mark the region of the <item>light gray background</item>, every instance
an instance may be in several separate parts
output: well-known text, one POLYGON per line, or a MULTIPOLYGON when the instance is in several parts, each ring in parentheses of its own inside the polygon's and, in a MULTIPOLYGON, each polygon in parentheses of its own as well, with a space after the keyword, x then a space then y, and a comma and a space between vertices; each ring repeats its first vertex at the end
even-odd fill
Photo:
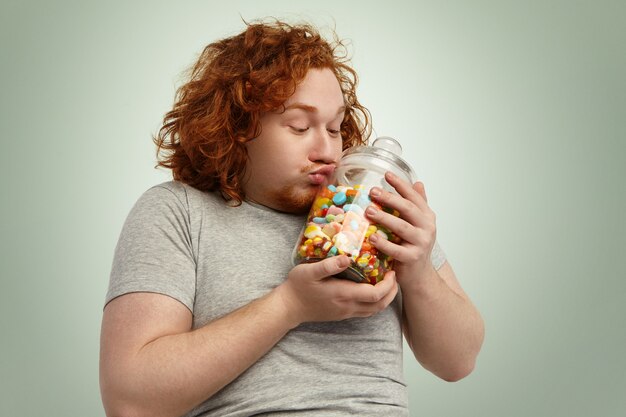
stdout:
POLYGON ((622 1, 489 1, 317 2, 192 1, 173 2, 3 1, 0 11, 1 58, 0 89, 2 212, 0 319, 0 416, 102 416, 98 384, 99 328, 113 250, 123 222, 133 203, 146 188, 169 178, 167 171, 154 171, 155 157, 151 137, 171 104, 183 70, 192 63, 206 43, 243 30, 242 17, 248 20, 269 15, 331 27, 351 42, 352 60, 361 77, 360 99, 372 112, 376 134, 396 136, 404 145, 406 158, 424 181, 431 205, 438 215, 438 237, 462 283, 485 317, 487 337, 474 374, 453 385, 436 379, 405 355, 412 416, 541 417, 626 416, 626 293, 625 272, 626 58, 626 3, 622 1))

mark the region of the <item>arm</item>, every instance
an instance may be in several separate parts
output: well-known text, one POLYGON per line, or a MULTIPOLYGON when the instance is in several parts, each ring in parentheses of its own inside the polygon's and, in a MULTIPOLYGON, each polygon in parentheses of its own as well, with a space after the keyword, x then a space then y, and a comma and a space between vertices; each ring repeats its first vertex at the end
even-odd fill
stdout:
POLYGON ((369 316, 385 308, 395 297, 397 286, 394 277, 384 280, 374 287, 328 278, 349 266, 348 258, 342 256, 327 259, 317 263, 299 265, 291 271, 285 282, 265 296, 199 329, 191 330, 192 314, 184 305, 167 296, 149 293, 131 293, 116 298, 106 306, 103 319, 101 341, 100 379, 103 402, 108 416, 170 416, 181 415, 213 395, 253 364, 275 345, 290 329, 305 321, 323 321, 369 316))
POLYGON ((413 186, 388 173, 385 178, 398 191, 399 196, 377 189, 372 190, 372 199, 378 203, 399 210, 400 218, 378 210, 372 212, 368 209, 367 215, 372 221, 386 226, 404 241, 399 245, 386 240, 374 238, 373 244, 383 252, 395 258, 397 278, 403 293, 403 331, 416 359, 427 369, 447 381, 456 381, 466 376, 472 371, 484 337, 484 325, 479 313, 461 287, 451 267, 447 262, 436 272, 433 267, 430 256, 436 237, 435 215, 428 206, 422 182, 413 186))
POLYGON ((483 322, 477 310, 461 288, 450 265, 447 261, 437 272, 432 267, 416 279, 406 282, 402 288, 403 298, 403 331, 416 359, 427 369, 447 381, 457 381, 468 375, 472 371, 484 337, 483 322))

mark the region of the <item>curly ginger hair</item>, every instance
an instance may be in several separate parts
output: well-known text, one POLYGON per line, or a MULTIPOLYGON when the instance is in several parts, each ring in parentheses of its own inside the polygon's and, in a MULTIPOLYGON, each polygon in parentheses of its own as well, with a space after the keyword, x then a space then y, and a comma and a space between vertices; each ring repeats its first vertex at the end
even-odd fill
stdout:
POLYGON ((335 37, 333 45, 323 39, 317 30, 307 24, 294 26, 278 21, 271 23, 247 24, 247 29, 238 35, 220 40, 205 47, 199 58, 190 70, 190 80, 177 90, 174 108, 165 115, 162 126, 153 140, 157 146, 158 165, 173 170, 173 178, 203 191, 220 191, 223 198, 239 206, 244 198, 243 181, 247 159, 246 142, 259 136, 261 128, 260 119, 263 113, 278 110, 295 91, 297 86, 305 77, 309 69, 331 69, 338 79, 347 109, 340 130, 344 149, 366 143, 371 131, 369 111, 358 102, 356 95, 357 74, 349 65, 345 45, 335 37))

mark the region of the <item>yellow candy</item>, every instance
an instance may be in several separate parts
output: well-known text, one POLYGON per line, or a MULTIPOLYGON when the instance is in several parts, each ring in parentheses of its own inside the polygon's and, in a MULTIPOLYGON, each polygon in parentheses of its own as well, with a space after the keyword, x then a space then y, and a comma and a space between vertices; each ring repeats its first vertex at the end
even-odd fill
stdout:
POLYGON ((315 201, 314 206, 316 208, 320 208, 325 205, 329 207, 330 207, 331 203, 331 201, 330 199, 325 197, 320 197, 322 198, 319 198, 315 201))
POLYGON ((362 257, 357 260, 357 264, 361 267, 363 267, 367 266, 368 262, 368 260, 362 257))
POLYGON ((367 230, 365 234, 365 237, 368 237, 374 233, 378 230, 376 226, 374 225, 370 225, 367 230))
POLYGON ((321 237, 323 236, 323 232, 322 232, 320 227, 316 225, 311 225, 306 227, 304 234, 306 238, 312 239, 316 237, 321 237))

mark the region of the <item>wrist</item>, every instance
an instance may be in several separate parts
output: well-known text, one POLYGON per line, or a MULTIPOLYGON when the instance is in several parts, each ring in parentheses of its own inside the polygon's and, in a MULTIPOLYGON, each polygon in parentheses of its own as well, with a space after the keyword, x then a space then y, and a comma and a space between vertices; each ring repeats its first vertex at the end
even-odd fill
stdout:
POLYGON ((403 294, 419 294, 428 295, 436 292, 441 283, 441 279, 431 263, 428 263, 426 267, 421 268, 409 269, 399 268, 398 281, 403 294))
POLYGON ((273 300, 280 312, 281 316, 290 330, 300 325, 303 321, 298 313, 297 307, 289 290, 287 281, 272 289, 269 295, 273 300))

